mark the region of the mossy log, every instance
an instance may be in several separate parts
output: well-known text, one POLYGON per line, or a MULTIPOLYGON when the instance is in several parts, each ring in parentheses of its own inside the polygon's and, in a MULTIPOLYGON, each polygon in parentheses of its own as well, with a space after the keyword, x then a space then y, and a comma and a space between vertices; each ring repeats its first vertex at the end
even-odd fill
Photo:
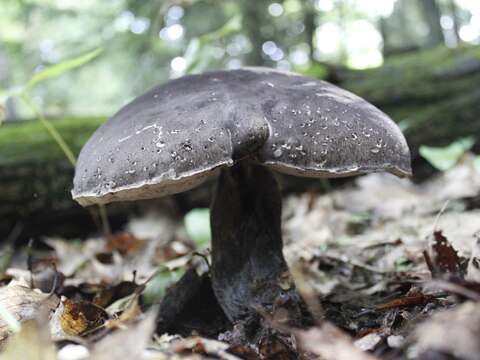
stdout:
POLYGON ((416 156, 418 147, 423 144, 441 146, 461 137, 473 135, 480 141, 480 46, 451 49, 443 47, 400 55, 390 58, 382 67, 363 71, 339 71, 336 76, 340 85, 367 99, 392 117, 402 128, 416 156))
MULTIPOLYGON (((360 95, 376 105, 398 122, 404 131, 411 147, 414 160, 414 170, 420 175, 428 168, 418 156, 418 147, 423 144, 441 146, 462 137, 474 135, 480 141, 480 47, 462 47, 455 49, 439 48, 391 57, 382 67, 361 71, 355 71, 338 68, 330 69, 327 79, 360 95)), ((91 232, 93 223, 88 213, 71 200, 70 193, 73 169, 58 146, 38 121, 23 121, 1 125, 0 130, 0 238, 4 238, 17 221, 25 223, 23 237, 49 234, 51 228, 66 235, 77 233, 79 229, 91 232)), ((52 121, 76 155, 84 143, 105 118, 66 118, 52 121)), ((209 191, 202 191, 198 197, 198 192, 179 199, 180 206, 188 207, 197 196, 205 206, 209 191)), ((119 204, 109 209, 113 219, 122 220, 128 207, 119 204)), ((303 187, 304 183, 291 182, 293 188, 303 187)))
MULTIPOLYGON (((72 186, 73 168, 60 148, 39 121, 30 120, 3 124, 0 128, 0 240, 5 239, 16 224, 20 224, 22 231, 19 240, 24 240, 34 237, 55 234, 70 236, 83 233, 82 229, 93 230, 98 226, 98 219, 95 219, 95 209, 91 212, 84 210, 71 199, 70 190, 72 186)), ((55 127, 62 135, 76 156, 83 145, 94 131, 106 118, 92 118, 70 118, 51 120, 55 127)), ((122 221, 126 214, 121 205, 113 208, 111 213, 113 225, 122 221)))

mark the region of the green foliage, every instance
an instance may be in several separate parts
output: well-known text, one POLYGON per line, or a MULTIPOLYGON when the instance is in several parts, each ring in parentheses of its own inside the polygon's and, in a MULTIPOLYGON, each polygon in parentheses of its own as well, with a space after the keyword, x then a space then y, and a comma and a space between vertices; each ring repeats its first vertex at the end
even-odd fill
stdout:
POLYGON ((188 45, 184 55, 187 64, 186 73, 192 73, 202 71, 208 66, 211 56, 208 47, 213 42, 231 35, 241 30, 242 17, 238 15, 233 17, 217 30, 210 32, 198 37, 191 39, 188 45))
POLYGON ((47 67, 36 73, 29 79, 25 85, 11 88, 7 90, 0 91, 0 99, 5 99, 12 96, 23 96, 36 85, 46 80, 60 76, 65 73, 81 66, 91 61, 99 55, 103 50, 99 48, 94 50, 73 58, 65 60, 54 65, 47 67))
POLYGON ((142 298, 144 306, 149 306, 160 302, 165 293, 168 286, 180 279, 184 272, 184 269, 170 270, 166 269, 163 271, 161 271, 156 275, 147 283, 145 288, 142 294, 142 298))
POLYGON ((329 73, 329 69, 326 65, 315 62, 312 65, 302 72, 304 75, 312 77, 319 79, 326 79, 329 73))
POLYGON ((79 67, 86 64, 94 59, 102 53, 102 49, 98 48, 94 50, 86 53, 74 58, 66 60, 46 68, 33 75, 31 79, 27 83, 24 88, 26 92, 27 91, 37 84, 44 81, 52 78, 57 77, 69 71, 79 67))
POLYGON ((424 158, 433 166, 437 169, 441 171, 445 171, 453 167, 466 152, 471 149, 475 142, 474 137, 469 137, 460 139, 449 145, 445 147, 437 147, 421 146, 419 150, 420 155, 424 158))
POLYGON ((474 165, 477 171, 480 173, 480 155, 478 155, 474 160, 474 165))
POLYGON ((187 233, 192 240, 196 243, 198 247, 205 247, 209 243, 211 238, 210 221, 210 216, 209 209, 205 208, 198 208, 190 211, 186 214, 184 220, 187 233))
POLYGON ((395 260, 395 268, 396 272, 405 272, 411 270, 414 264, 413 264, 411 260, 404 256, 401 256, 395 260))
POLYGON ((75 165, 76 159, 70 147, 64 140, 60 133, 56 129, 51 122, 50 122, 44 117, 42 113, 31 100, 28 94, 29 90, 38 84, 49 79, 59 76, 69 71, 79 67, 91 61, 101 53, 101 49, 97 49, 81 55, 77 57, 60 62, 44 69, 33 75, 26 85, 8 90, 2 94, 0 91, 0 98, 5 97, 16 96, 20 98, 34 114, 58 145, 66 157, 73 166, 75 165))

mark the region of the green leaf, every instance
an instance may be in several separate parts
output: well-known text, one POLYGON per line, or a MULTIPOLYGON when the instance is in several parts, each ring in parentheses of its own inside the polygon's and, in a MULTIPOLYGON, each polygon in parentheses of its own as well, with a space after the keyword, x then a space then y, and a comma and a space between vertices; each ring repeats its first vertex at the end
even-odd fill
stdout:
POLYGON ((156 275, 147 283, 145 288, 142 293, 142 301, 144 305, 148 306, 160 302, 161 298, 163 297, 168 286, 180 279, 184 272, 184 269, 172 270, 174 271, 167 270, 160 272, 156 275))
POLYGON ((207 51, 208 45, 215 41, 226 37, 241 30, 242 26, 242 18, 239 14, 231 18, 221 27, 213 32, 207 33, 198 37, 191 39, 184 54, 187 65, 186 72, 189 73, 200 71, 207 65, 211 56, 207 51))
POLYGON ((205 208, 200 208, 198 209, 194 209, 188 212, 185 216, 185 225, 187 233, 192 240, 200 247, 204 247, 209 243, 211 238, 210 225, 210 218, 209 209, 205 208))
POLYGON ((242 16, 236 15, 229 19, 223 26, 216 30, 212 32, 200 36, 201 41, 206 42, 210 42, 215 41, 230 35, 241 30, 242 28, 242 16))
POLYGON ((302 71, 302 74, 319 79, 326 79, 329 74, 329 70, 328 69, 325 65, 318 63, 314 62, 311 66, 306 69, 302 71))
POLYGON ((103 50, 99 48, 71 59, 69 59, 51 66, 49 66, 35 74, 32 77, 27 83, 24 88, 24 92, 28 90, 37 84, 48 79, 59 76, 68 71, 79 67, 91 61, 99 55, 103 50))
POLYGON ((421 146, 419 150, 420 155, 424 158, 433 166, 437 169, 441 171, 445 171, 451 168, 456 165, 460 158, 474 145, 475 141, 473 137, 466 137, 458 140, 445 147, 437 147, 421 146))
POLYGON ((474 162, 474 166, 478 173, 480 173, 480 155, 479 155, 475 157, 474 162))
POLYGON ((413 266, 413 264, 411 260, 404 256, 401 256, 395 260, 395 268, 396 272, 405 272, 411 270, 411 269, 413 266))
POLYGON ((3 105, 2 106, 2 101, 0 97, 0 124, 1 126, 4 120, 5 120, 6 112, 6 111, 3 105))

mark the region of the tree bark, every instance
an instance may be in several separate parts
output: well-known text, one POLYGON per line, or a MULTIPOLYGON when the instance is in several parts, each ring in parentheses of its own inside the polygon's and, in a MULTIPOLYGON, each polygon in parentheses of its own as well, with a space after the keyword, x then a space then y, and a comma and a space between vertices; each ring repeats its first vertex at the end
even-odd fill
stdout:
POLYGON ((239 2, 243 20, 243 27, 250 42, 252 47, 251 51, 246 56, 244 60, 245 65, 256 66, 264 64, 264 59, 262 53, 262 44, 269 39, 265 38, 261 25, 269 22, 264 19, 268 16, 268 9, 269 1, 261 0, 245 0, 240 2, 239 2))
POLYGON ((309 57, 310 61, 314 61, 315 46, 314 41, 314 37, 315 31, 317 27, 316 21, 317 15, 314 4, 311 0, 303 0, 302 2, 304 17, 304 21, 306 42, 309 46, 309 57))
POLYGON ((422 14, 428 26, 429 30, 428 41, 428 45, 432 47, 444 44, 445 41, 440 21, 441 14, 440 9, 436 0, 421 0, 419 2, 422 12, 422 14))

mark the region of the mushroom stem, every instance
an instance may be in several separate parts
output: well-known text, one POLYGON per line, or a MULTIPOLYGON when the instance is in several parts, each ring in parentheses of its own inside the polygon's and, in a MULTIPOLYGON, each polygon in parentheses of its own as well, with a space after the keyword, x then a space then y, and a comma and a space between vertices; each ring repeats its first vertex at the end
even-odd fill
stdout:
POLYGON ((212 283, 215 294, 221 306, 229 319, 234 322, 256 316, 259 310, 273 315, 280 308, 286 309, 291 323, 300 321, 300 299, 290 278, 288 268, 282 252, 281 221, 281 196, 278 185, 273 175, 266 167, 247 161, 243 161, 232 167, 222 170, 211 206, 212 242, 212 283))

